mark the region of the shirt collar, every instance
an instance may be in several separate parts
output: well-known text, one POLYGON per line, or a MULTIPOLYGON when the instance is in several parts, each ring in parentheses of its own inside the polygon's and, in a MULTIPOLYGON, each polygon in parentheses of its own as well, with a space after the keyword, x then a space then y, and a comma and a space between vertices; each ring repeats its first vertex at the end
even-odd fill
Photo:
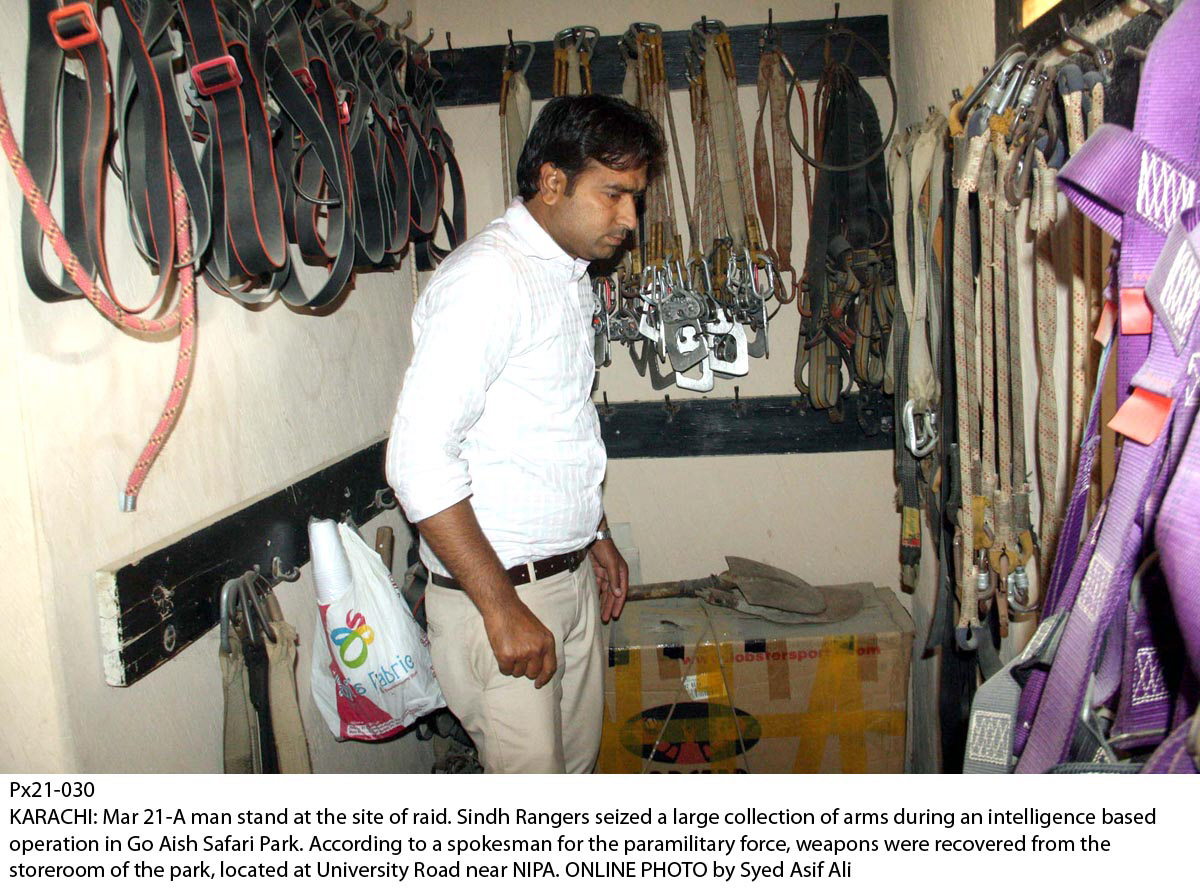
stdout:
POLYGON ((590 262, 583 259, 574 259, 564 251, 528 210, 522 198, 518 197, 513 199, 503 217, 509 227, 533 257, 558 263, 572 270, 572 280, 577 280, 585 274, 590 262))

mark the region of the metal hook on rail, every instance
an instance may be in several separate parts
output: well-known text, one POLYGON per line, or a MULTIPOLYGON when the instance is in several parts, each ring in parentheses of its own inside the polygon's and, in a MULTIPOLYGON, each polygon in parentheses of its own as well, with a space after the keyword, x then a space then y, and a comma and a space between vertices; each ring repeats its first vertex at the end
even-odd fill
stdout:
POLYGON ((519 71, 523 76, 527 73, 535 53, 535 44, 529 41, 513 41, 512 29, 507 29, 508 45, 504 52, 504 69, 513 72, 519 71), (527 51, 523 61, 519 61, 522 49, 527 51))
POLYGON ((1106 72, 1111 66, 1113 61, 1111 52, 1088 40, 1077 33, 1069 27, 1066 13, 1059 13, 1060 33, 1064 41, 1071 41, 1081 46, 1093 59, 1099 68, 1106 72))
POLYGON ((403 36, 403 32, 412 25, 414 18, 413 10, 407 10, 405 21, 401 23, 392 24, 392 31, 393 39, 401 40, 403 36))
POLYGON ((282 567, 282 560, 280 556, 273 556, 271 564, 271 583, 286 582, 295 582, 301 577, 301 569, 297 566, 285 572, 282 567))

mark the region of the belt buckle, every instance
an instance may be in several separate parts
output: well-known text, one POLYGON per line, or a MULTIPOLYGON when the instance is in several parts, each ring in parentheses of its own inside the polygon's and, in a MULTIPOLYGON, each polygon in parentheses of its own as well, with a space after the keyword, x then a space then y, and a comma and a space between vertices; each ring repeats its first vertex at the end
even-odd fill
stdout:
POLYGON ((291 72, 306 94, 313 94, 316 90, 316 85, 308 68, 304 67, 300 67, 291 72))
POLYGON ((198 94, 207 98, 217 93, 238 87, 243 82, 235 61, 231 55, 227 54, 197 64, 190 69, 191 79, 198 94), (224 69, 227 78, 216 83, 205 82, 204 75, 215 69, 224 69))
POLYGON ((82 0, 51 11, 46 17, 56 43, 63 51, 70 51, 97 42, 100 38, 100 33, 91 4, 82 0), (62 26, 71 24, 82 26, 83 32, 67 38, 62 32, 62 26))

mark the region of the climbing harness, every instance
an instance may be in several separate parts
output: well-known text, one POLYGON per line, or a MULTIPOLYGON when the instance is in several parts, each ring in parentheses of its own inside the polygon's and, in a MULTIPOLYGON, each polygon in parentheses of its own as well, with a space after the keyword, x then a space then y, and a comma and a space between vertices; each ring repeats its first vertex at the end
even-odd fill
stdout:
POLYGON ((811 156, 796 138, 789 117, 788 126, 793 147, 816 171, 809 241, 798 303, 802 317, 794 377, 796 387, 816 408, 829 410, 831 419, 841 420, 840 400, 854 382, 860 390, 858 422, 869 435, 880 429, 882 395, 886 393, 885 357, 889 352, 895 286, 891 223, 883 150, 895 126, 895 91, 886 64, 860 36, 843 27, 831 28, 823 42, 825 62, 813 102, 816 149, 811 156), (886 135, 881 135, 877 110, 849 66, 850 56, 858 45, 865 46, 886 76, 893 100, 892 122, 886 135), (846 37, 845 57, 834 58, 833 41, 846 37))

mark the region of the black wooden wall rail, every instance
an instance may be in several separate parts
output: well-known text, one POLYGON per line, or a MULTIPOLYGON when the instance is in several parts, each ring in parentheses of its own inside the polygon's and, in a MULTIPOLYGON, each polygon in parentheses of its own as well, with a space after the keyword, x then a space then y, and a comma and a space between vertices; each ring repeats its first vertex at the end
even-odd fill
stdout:
POLYGON ((170 545, 111 572, 98 572, 95 581, 100 604, 106 679, 111 685, 126 686, 140 679, 219 623, 219 592, 225 582, 257 567, 270 580, 273 566, 285 574, 309 562, 307 523, 310 516, 339 519, 347 517, 362 525, 394 502, 383 476, 384 442, 378 442, 170 545))
MULTIPOLYGON (((611 404, 598 403, 603 438, 610 459, 812 453, 892 449, 893 438, 890 432, 866 433, 858 421, 860 397, 856 392, 848 397, 842 407, 844 421, 833 424, 827 411, 813 410, 801 395, 744 398, 707 398, 611 404)), ((890 428, 893 402, 886 398, 881 404, 886 426, 890 428)))
MULTIPOLYGON (((130 686, 219 624, 219 593, 224 582, 258 566, 269 580, 274 562, 282 574, 309 563, 308 518, 345 518, 362 525, 395 503, 383 477, 385 441, 380 441, 176 542, 112 571, 98 571, 95 580, 100 609, 106 680, 113 686, 130 686)), ((801 397, 709 398, 606 404, 598 397, 602 433, 610 459, 800 453, 891 449, 892 435, 878 432, 868 437, 858 423, 858 395, 851 395, 843 406, 844 422, 832 424, 826 412, 808 409, 801 397)), ((883 412, 890 419, 892 409, 888 401, 883 412)))
MULTIPOLYGON (((437 100, 438 107, 498 104, 503 58, 507 44, 431 51, 431 64, 447 78, 437 100)), ((823 41, 835 19, 774 22, 783 49, 796 68, 800 80, 817 80, 823 66, 823 41)), ((591 61, 593 92, 620 95, 625 69, 624 54, 618 44, 621 35, 603 35, 598 39, 591 61)), ((760 36, 765 25, 729 26, 739 85, 751 85, 757 81, 760 36)), ((850 29, 874 49, 886 63, 890 57, 888 19, 886 15, 836 18, 837 25, 850 29)), ((664 60, 671 90, 687 89, 685 57, 689 46, 689 30, 663 32, 664 60)), ((535 52, 526 76, 534 100, 552 96, 553 70, 553 40, 534 41, 535 52)), ((884 76, 871 54, 860 46, 853 49, 849 64, 858 77, 884 76)), ((835 36, 832 46, 844 56, 849 39, 835 36)), ((586 21, 564 23, 568 25, 588 25, 586 21)), ((515 34, 517 40, 530 35, 515 34)))

